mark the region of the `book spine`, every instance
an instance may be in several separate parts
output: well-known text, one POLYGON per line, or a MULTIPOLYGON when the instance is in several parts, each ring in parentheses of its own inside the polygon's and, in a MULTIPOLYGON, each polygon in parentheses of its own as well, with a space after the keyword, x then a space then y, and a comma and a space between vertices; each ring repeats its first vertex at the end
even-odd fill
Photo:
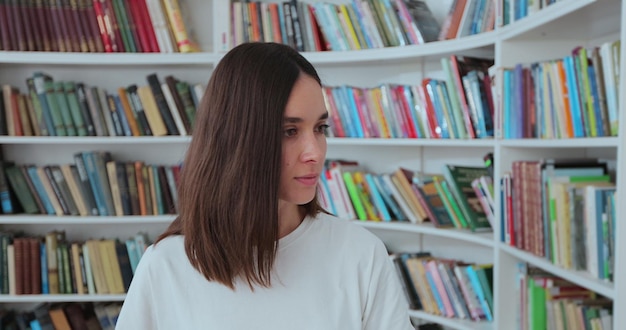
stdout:
POLYGON ((181 135, 177 128, 171 113, 172 110, 169 108, 161 87, 157 74, 154 73, 147 76, 147 80, 153 95, 159 112, 162 118, 167 130, 168 135, 181 135))

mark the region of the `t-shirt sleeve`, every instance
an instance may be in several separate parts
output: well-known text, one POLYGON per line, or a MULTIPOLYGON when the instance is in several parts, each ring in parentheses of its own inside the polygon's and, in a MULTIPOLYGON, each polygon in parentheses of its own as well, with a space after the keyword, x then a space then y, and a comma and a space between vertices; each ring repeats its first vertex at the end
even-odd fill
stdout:
POLYGON ((413 330, 408 313, 408 304, 402 292, 398 277, 395 273, 394 267, 382 242, 378 241, 374 250, 373 261, 369 286, 363 318, 363 330, 385 329, 394 330, 413 330))
POLYGON ((115 330, 125 330, 129 329, 138 330, 158 329, 155 317, 155 309, 151 278, 151 267, 152 247, 149 247, 143 255, 134 275, 115 326, 115 330))

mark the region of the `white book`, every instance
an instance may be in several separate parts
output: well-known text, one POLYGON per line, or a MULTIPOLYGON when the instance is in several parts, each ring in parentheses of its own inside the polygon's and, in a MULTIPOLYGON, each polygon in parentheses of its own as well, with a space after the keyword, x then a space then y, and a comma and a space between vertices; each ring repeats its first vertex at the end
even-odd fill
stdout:
POLYGON ((163 8, 160 0, 145 0, 148 10, 149 15, 152 23, 156 38, 159 49, 161 53, 170 53, 174 52, 173 44, 167 23, 165 17, 163 8))
POLYGON ((169 87, 166 83, 162 83, 161 88, 171 113, 176 126, 182 137, 188 135, 177 107, 172 95, 169 87))

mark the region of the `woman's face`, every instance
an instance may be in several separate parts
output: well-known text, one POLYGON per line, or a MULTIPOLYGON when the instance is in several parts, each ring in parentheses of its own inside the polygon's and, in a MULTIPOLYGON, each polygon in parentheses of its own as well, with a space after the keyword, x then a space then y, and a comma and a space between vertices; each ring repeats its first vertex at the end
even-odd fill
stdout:
POLYGON ((325 105, 322 89, 316 80, 305 74, 301 74, 292 90, 284 113, 281 174, 279 193, 279 199, 289 204, 302 205, 308 203, 315 197, 318 180, 323 169, 327 146, 325 134, 327 127, 328 114, 325 105))

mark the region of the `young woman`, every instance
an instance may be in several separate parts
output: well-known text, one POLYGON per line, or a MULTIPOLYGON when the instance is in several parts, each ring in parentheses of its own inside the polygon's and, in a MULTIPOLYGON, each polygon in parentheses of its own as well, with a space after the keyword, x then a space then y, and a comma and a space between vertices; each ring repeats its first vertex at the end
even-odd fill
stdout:
POLYGON ((312 329, 340 329, 403 330, 412 329, 408 315, 408 308, 392 264, 381 241, 362 227, 329 215, 320 208, 316 198, 316 187, 323 168, 327 146, 325 134, 328 116, 318 75, 312 65, 296 51, 287 46, 273 43, 248 43, 232 49, 215 68, 200 107, 179 183, 179 215, 166 232, 145 252, 133 280, 118 320, 116 329, 269 329, 273 330, 312 329))

